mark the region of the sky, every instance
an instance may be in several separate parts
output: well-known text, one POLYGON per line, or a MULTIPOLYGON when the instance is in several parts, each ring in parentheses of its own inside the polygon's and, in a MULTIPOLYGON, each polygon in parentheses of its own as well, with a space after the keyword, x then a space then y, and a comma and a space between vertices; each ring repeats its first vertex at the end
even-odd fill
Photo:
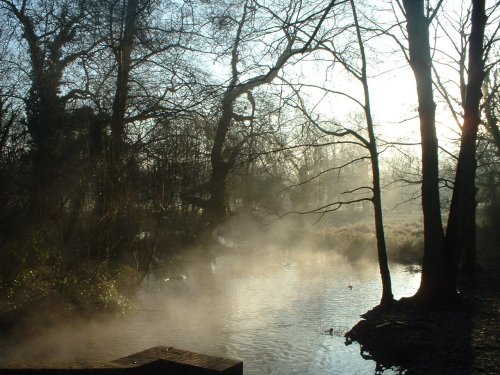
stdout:
MULTIPOLYGON (((372 114, 376 125, 376 135, 384 140, 414 142, 419 142, 418 102, 414 75, 399 46, 389 37, 380 37, 370 38, 364 35, 368 65, 369 85, 372 114)), ((455 27, 465 12, 461 7, 462 1, 449 0, 442 3, 442 12, 437 17, 441 26, 436 28, 436 21, 431 26, 431 44, 434 48, 432 52, 434 67, 452 97, 459 98, 458 53, 454 46, 460 46, 459 34, 455 27)), ((337 63, 328 73, 325 68, 331 62, 312 62, 314 56, 294 69, 299 77, 297 81, 307 81, 308 83, 347 93, 361 100, 362 96, 361 85, 357 80, 350 78, 346 71, 337 63)), ((310 99, 309 107, 323 116, 341 122, 352 116, 353 112, 359 112, 362 108, 338 95, 324 98, 322 93, 303 88, 304 96, 307 91, 310 99)), ((436 128, 440 145, 449 150, 456 149, 460 130, 450 110, 436 88, 433 96, 437 105, 436 120, 436 128)), ((373 17, 375 23, 389 25, 395 22, 394 14, 386 10, 370 9, 358 9, 373 17)), ((338 35, 336 43, 339 50, 345 49, 354 56, 357 52, 357 46, 352 36, 346 35, 344 39, 350 38, 350 42, 343 40, 338 35)), ((488 28, 490 34, 497 27, 499 14, 498 10, 490 19, 491 24, 488 28)), ((397 29, 393 29, 394 34, 402 45, 407 46, 407 42, 397 29)), ((487 8, 495 5, 495 1, 487 1, 487 8)), ((461 111, 457 105, 454 110, 461 111)), ((399 20, 404 19, 400 13, 399 20)))

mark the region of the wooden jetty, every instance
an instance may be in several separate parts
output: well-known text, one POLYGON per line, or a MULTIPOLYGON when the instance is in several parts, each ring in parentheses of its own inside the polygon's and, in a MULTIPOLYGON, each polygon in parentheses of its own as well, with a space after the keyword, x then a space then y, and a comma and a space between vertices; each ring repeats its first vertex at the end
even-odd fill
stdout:
POLYGON ((218 357, 195 353, 171 347, 161 346, 157 346, 110 362, 89 364, 84 366, 78 365, 49 366, 41 364, 27 364, 20 367, 14 367, 0 368, 0 374, 31 374, 35 375, 42 374, 89 374, 93 375, 108 374, 148 374, 181 375, 243 375, 243 362, 238 360, 218 357))

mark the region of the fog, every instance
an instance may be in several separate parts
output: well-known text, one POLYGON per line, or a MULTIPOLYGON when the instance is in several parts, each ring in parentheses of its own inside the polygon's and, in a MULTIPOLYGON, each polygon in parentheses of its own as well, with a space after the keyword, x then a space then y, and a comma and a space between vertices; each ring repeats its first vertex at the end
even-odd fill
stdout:
MULTIPOLYGON (((116 1, 0 0, 0 194, 0 363, 107 361, 161 344, 244 360, 246 374, 281 374, 374 373, 375 363, 363 360, 357 345, 344 346, 342 334, 381 299, 381 278, 384 282, 384 302, 414 294, 419 284, 423 242, 421 204, 425 205, 426 223, 436 223, 436 232, 425 232, 429 264, 429 286, 422 287, 422 301, 455 293, 458 256, 465 247, 470 268, 475 268, 474 229, 475 202, 486 215, 488 241, 495 243, 499 216, 498 48, 494 47, 499 8, 486 1, 489 17, 473 17, 464 2, 436 1, 435 10, 418 1, 415 6, 383 7, 355 1, 116 1), (425 27, 414 36, 413 17, 427 17, 434 36, 432 55, 427 43, 412 42, 429 36, 425 27), (450 223, 443 246, 439 211, 445 217, 451 195, 455 198, 450 223), (434 272, 449 269, 440 283, 434 272), (385 258, 387 252, 392 280, 392 293, 385 258), (466 60, 470 83, 463 77, 466 60), (468 99, 456 101, 468 90, 468 99), (465 242, 459 235, 471 233, 465 242), (480 112, 486 126, 480 127, 480 112)), ((473 2, 473 8, 486 6, 484 2, 473 2)))
MULTIPOLYGON (((369 220, 332 227, 328 221, 317 223, 309 217, 292 216, 265 224, 258 224, 247 217, 235 217, 214 233, 216 243, 210 247, 193 248, 178 254, 159 254, 158 264, 143 282, 142 286, 132 298, 132 307, 123 315, 107 315, 80 317, 46 327, 31 327, 31 332, 24 332, 20 329, 11 336, 0 341, 2 363, 51 363, 72 362, 81 363, 115 359, 160 344, 215 355, 240 358, 244 360, 246 374, 271 373, 326 373, 334 366, 350 373, 373 373, 374 363, 365 361, 359 355, 359 346, 344 347, 342 334, 359 319, 359 315, 378 303, 380 296, 380 279, 375 259, 375 241, 369 220), (333 328, 333 337, 326 332, 329 328, 333 328)), ((405 271, 410 262, 407 257, 406 265, 392 264, 396 298, 411 295, 418 287, 419 276, 405 271)), ((407 225, 393 224, 392 236, 388 235, 390 257, 404 259, 396 250, 407 250, 411 227, 418 234, 418 221, 407 225), (402 232, 406 242, 398 242, 402 232)), ((36 322, 37 312, 33 311, 32 319, 36 322)))

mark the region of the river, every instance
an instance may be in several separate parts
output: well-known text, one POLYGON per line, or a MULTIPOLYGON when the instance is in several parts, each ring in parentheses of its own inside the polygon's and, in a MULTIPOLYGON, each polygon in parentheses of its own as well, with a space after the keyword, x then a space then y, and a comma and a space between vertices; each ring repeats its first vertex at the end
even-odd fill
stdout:
MULTIPOLYGON (((46 329, 39 336, 30 338, 23 342, 2 343, 1 361, 25 361, 50 359, 54 361, 79 361, 110 360, 158 345, 165 345, 203 353, 243 359, 245 374, 374 374, 376 363, 361 358, 357 343, 345 347, 343 333, 357 322, 360 315, 378 303, 381 293, 380 277, 375 262, 359 260, 348 262, 346 258, 327 251, 305 251, 281 252, 261 251, 245 252, 228 250, 206 262, 184 262, 182 266, 174 264, 146 279, 136 298, 134 309, 119 318, 80 321, 46 329), (324 332, 333 327, 333 335, 324 332)), ((408 273, 403 265, 391 265, 395 297, 411 296, 417 289, 420 276, 408 273)), ((384 374, 398 373, 398 369, 387 369, 384 374)))

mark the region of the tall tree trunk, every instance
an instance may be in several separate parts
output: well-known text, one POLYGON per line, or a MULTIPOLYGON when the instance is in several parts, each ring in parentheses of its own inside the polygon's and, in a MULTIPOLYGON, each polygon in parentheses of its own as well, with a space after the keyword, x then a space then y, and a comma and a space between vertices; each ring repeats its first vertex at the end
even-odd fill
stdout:
POLYGON ((202 221, 203 231, 210 234, 223 220, 226 214, 227 208, 226 188, 227 178, 230 170, 233 166, 230 160, 225 160, 223 153, 227 135, 234 115, 233 108, 233 99, 228 90, 223 100, 223 104, 222 114, 218 122, 213 146, 211 152, 211 166, 212 170, 210 179, 207 185, 208 187, 209 197, 205 204, 202 221))
POLYGON ((461 143, 449 216, 445 243, 447 255, 451 261, 453 276, 450 280, 450 288, 455 288, 459 262, 463 254, 463 268, 471 273, 474 269, 476 264, 475 239, 476 223, 475 219, 476 203, 475 199, 476 195, 475 179, 476 175, 476 145, 478 128, 480 123, 480 102, 482 95, 482 84, 485 76, 483 54, 484 31, 487 19, 485 11, 485 0, 472 0, 471 31, 469 42, 468 80, 466 90, 464 108, 464 121, 462 130, 461 143))
POLYGON ((417 295, 426 303, 432 303, 451 296, 456 291, 448 290, 450 274, 449 264, 446 258, 444 250, 444 235, 441 217, 438 178, 438 142, 436 134, 435 121, 436 105, 433 98, 432 63, 429 39, 429 27, 431 20, 424 15, 424 0, 403 0, 407 21, 407 27, 409 46, 410 64, 415 76, 418 94, 422 158, 422 202, 424 225, 424 252, 422 268, 421 284, 417 295))
POLYGON ((390 303, 394 301, 392 290, 391 278, 389 269, 384 229, 382 205, 382 198, 380 182, 380 175, 377 146, 374 143, 372 148, 370 148, 370 153, 372 169, 373 199, 372 197, 374 209, 375 224, 377 243, 377 249, 379 268, 381 276, 383 288, 381 302, 382 305, 390 303))
POLYGON ((363 86, 364 98, 364 106, 363 106, 369 138, 369 147, 372 173, 372 184, 373 196, 372 201, 374 209, 374 213, 376 234, 378 259, 383 288, 382 292, 381 305, 393 302, 393 297, 390 272, 388 265, 383 219, 382 200, 377 142, 375 135, 372 115, 368 82, 367 63, 364 45, 362 38, 356 10, 354 0, 351 0, 351 7, 356 28, 358 44, 360 50, 361 62, 361 81, 363 86))
POLYGON ((139 4, 139 0, 128 0, 124 10, 124 21, 123 34, 119 44, 114 51, 117 65, 117 77, 115 93, 113 102, 111 122, 112 140, 111 169, 113 178, 119 178, 122 159, 124 135, 124 124, 129 87, 131 64, 131 56, 135 46, 134 39, 137 32, 137 20, 139 4))
POLYGON ((58 193, 61 174, 62 160, 61 153, 64 118, 64 107, 59 96, 63 67, 59 59, 60 53, 51 53, 51 61, 47 56, 48 52, 42 49, 41 38, 35 32, 35 27, 32 18, 19 11, 16 15, 23 26, 24 36, 27 42, 30 56, 32 81, 26 107, 28 131, 31 137, 32 147, 32 165, 34 177, 34 183, 32 187, 31 199, 33 218, 39 220, 57 215, 57 208, 61 200, 58 193))
POLYGON ((31 197, 33 218, 39 220, 58 216, 58 210, 62 201, 60 193, 63 161, 61 153, 63 144, 63 129, 60 128, 64 122, 64 111, 57 94, 58 82, 49 82, 42 86, 35 83, 32 86, 29 102, 27 106, 27 118, 28 128, 32 141, 32 165, 34 177, 34 183, 32 187, 31 197))
POLYGON ((496 80, 498 79, 495 75, 495 82, 492 93, 491 88, 488 84, 485 85, 484 90, 486 98, 485 99, 484 104, 486 124, 486 127, 491 136, 494 143, 496 147, 496 152, 499 157, 500 155, 500 132, 499 121, 498 117, 496 113, 496 108, 500 107, 500 103, 498 100, 499 96, 499 84, 496 80))
POLYGON ((60 88, 65 64, 61 59, 61 52, 63 45, 54 48, 49 55, 47 51, 43 51, 40 42, 41 38, 35 34, 32 20, 25 15, 23 21, 26 38, 28 42, 31 63, 32 79, 28 100, 26 104, 27 124, 32 144, 32 164, 34 179, 31 196, 33 218, 38 221, 45 219, 60 219, 62 203, 62 180, 65 174, 66 161, 64 157, 65 137, 67 135, 65 106, 60 96, 60 88))
POLYGON ((127 242, 133 235, 127 227, 127 206, 129 199, 127 195, 127 184, 124 157, 125 119, 128 97, 132 55, 135 45, 134 39, 137 32, 137 20, 139 8, 139 0, 128 0, 123 6, 123 25, 119 44, 114 51, 117 68, 117 77, 112 109, 111 124, 111 152, 108 166, 109 181, 108 194, 103 197, 106 201, 104 205, 109 222, 111 238, 107 239, 106 250, 106 258, 119 258, 127 242))

